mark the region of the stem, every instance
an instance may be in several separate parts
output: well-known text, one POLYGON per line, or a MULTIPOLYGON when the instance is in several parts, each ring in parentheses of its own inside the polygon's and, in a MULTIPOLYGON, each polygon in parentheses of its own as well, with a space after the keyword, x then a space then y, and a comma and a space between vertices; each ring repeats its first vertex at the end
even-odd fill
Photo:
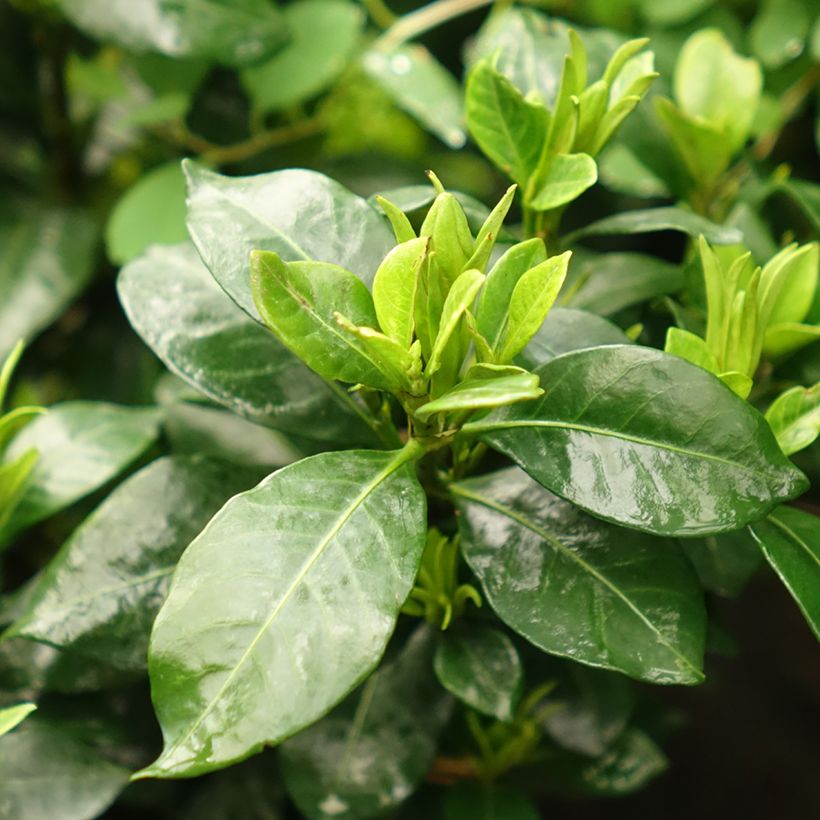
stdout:
POLYGON ((393 25, 399 18, 392 12, 383 0, 361 0, 374 23, 382 29, 386 29, 393 25))
POLYGON ((324 128, 324 123, 318 116, 258 133, 246 140, 226 146, 215 144, 190 131, 183 123, 176 123, 169 127, 158 127, 154 129, 158 135, 200 155, 203 160, 218 165, 237 163, 250 158, 266 150, 287 143, 319 134, 324 128))
POLYGON ((373 47, 386 51, 391 50, 404 43, 450 20, 469 12, 491 4, 494 0, 437 0, 432 3, 402 17, 374 42, 373 47))

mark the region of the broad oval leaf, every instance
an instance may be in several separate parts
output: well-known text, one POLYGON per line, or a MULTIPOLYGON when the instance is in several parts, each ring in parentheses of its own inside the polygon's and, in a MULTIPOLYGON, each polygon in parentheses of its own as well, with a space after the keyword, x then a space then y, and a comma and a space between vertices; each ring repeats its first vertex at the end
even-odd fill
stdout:
POLYGON ((455 78, 433 55, 425 46, 418 44, 403 44, 386 52, 375 48, 370 49, 362 58, 362 65, 367 73, 381 86, 398 106, 410 114, 425 128, 438 137, 451 148, 460 149, 466 144, 461 87, 455 78))
POLYGON ((529 206, 536 210, 545 211, 560 207, 574 200, 595 183, 598 177, 597 165, 592 157, 584 153, 556 154, 550 161, 544 173, 539 175, 537 185, 529 201, 529 206))
POLYGON ((806 478, 782 454, 764 418, 715 377, 680 358, 638 346, 610 346, 571 352, 553 360, 535 370, 545 394, 540 399, 495 411, 483 420, 466 424, 462 431, 481 435, 486 442, 512 458, 543 485, 599 517, 659 535, 697 535, 738 529, 805 490, 806 478))
POLYGON ((136 7, 131 0, 56 0, 62 11, 79 28, 89 35, 104 41, 112 41, 132 51, 157 51, 173 57, 204 57, 232 66, 246 65, 262 59, 285 43, 289 35, 277 7, 265 0, 141 0, 136 7))
POLYGON ((630 340, 617 326, 607 320, 587 311, 554 307, 527 346, 516 358, 515 362, 526 368, 533 369, 565 353, 585 348, 616 344, 629 344, 630 340))
POLYGON ((286 6, 281 14, 291 36, 288 44, 265 63, 246 69, 241 76, 242 82, 257 109, 264 112, 275 111, 300 104, 322 92, 345 68, 358 43, 365 17, 363 9, 348 0, 303 0, 286 6))
POLYGON ((695 569, 705 590, 730 599, 738 596, 760 566, 763 560, 759 550, 747 527, 734 532, 730 532, 699 539, 682 539, 680 543, 695 569))
POLYGON ((361 688, 320 722, 286 742, 281 749, 282 772, 285 785, 297 806, 310 820, 323 820, 330 817, 356 820, 377 816, 404 801, 419 785, 435 759, 438 736, 451 713, 452 699, 438 686, 431 669, 434 641, 430 629, 423 625, 411 637, 401 652, 371 676, 361 688))
POLYGON ((266 330, 251 320, 226 297, 189 244, 165 248, 154 248, 121 270, 117 284, 120 300, 132 326, 162 361, 174 372, 207 397, 257 423, 322 441, 367 445, 375 444, 370 415, 347 391, 313 373, 266 330))
POLYGON ((477 783, 469 781, 463 781, 447 788, 444 799, 444 820, 539 820, 540 814, 528 797, 523 794, 495 784, 477 783))
POLYGON ((752 525, 751 531, 769 563, 781 579, 795 600, 815 636, 820 640, 820 518, 807 512, 792 507, 781 507, 770 514, 767 518, 752 525))
POLYGON ((25 491, 10 520, 0 536, 0 541, 6 541, 24 528, 44 519, 75 502, 115 477, 140 455, 157 437, 161 414, 157 408, 125 407, 106 403, 75 401, 53 406, 47 414, 35 419, 13 440, 5 454, 5 461, 11 461, 32 449, 39 453, 39 457, 29 477, 25 491))
POLYGON ((564 238, 564 242, 569 243, 585 237, 603 235, 637 234, 664 231, 676 231, 695 237, 702 234, 710 244, 728 245, 737 244, 743 241, 742 233, 738 229, 719 225, 699 215, 677 207, 668 206, 642 210, 628 211, 601 219, 571 233, 564 238))
POLYGON ((378 663, 416 576, 426 537, 425 497, 410 462, 418 454, 411 445, 399 452, 352 451, 314 456, 274 473, 255 488, 232 499, 186 550, 175 573, 169 595, 156 621, 148 653, 152 696, 166 742, 161 758, 136 776, 194 776, 233 763, 289 736, 318 719, 355 687, 378 663))
POLYGON ((228 498, 247 488, 260 473, 197 456, 162 458, 147 466, 115 489, 92 515, 86 519, 49 564, 34 589, 29 607, 3 637, 20 636, 68 649, 120 669, 144 669, 150 628, 165 596, 174 568, 184 549, 228 498))
POLYGON ((820 381, 811 388, 797 386, 781 394, 767 410, 765 416, 781 448, 786 455, 790 455, 811 445, 820 434, 820 381))
POLYGON ((463 555, 481 583, 488 602, 505 623, 544 651, 597 667, 609 668, 648 682, 694 684, 703 680, 702 665, 706 620, 701 588, 686 558, 673 541, 662 541, 596 520, 542 488, 518 468, 511 468, 454 485, 451 491, 458 509, 463 555))
POLYGON ((379 264, 395 242, 386 218, 369 203, 322 174, 302 169, 292 169, 245 177, 226 177, 184 160, 183 165, 188 181, 188 230, 203 260, 217 281, 236 303, 253 318, 261 321, 253 301, 250 285, 250 251, 255 250, 274 251, 286 261, 311 260, 333 263, 353 272, 369 286, 379 264))
POLYGON ((467 705, 480 712, 503 721, 510 721, 522 691, 523 671, 521 661, 512 640, 500 630, 480 624, 458 624, 442 634, 434 658, 434 668, 439 681, 445 688, 467 705))
POLYGON ((483 152, 506 174, 521 186, 525 185, 536 169, 549 122, 549 113, 542 104, 529 102, 509 80, 495 68, 488 58, 478 63, 468 75, 466 90, 466 113, 468 126, 471 134, 483 152))
POLYGON ((81 211, 69 209, 38 209, 22 207, 7 202, 0 214, 0 361, 21 338, 30 339, 54 320, 67 306, 89 280, 93 271, 97 238, 97 227, 89 215, 81 211))
POLYGON ((47 817, 58 817, 62 820, 89 820, 100 815, 114 800, 127 783, 128 770, 108 761, 88 743, 70 731, 33 718, 16 731, 0 740, 0 769, 3 773, 0 783, 0 808, 4 817, 20 820, 42 820, 47 817))

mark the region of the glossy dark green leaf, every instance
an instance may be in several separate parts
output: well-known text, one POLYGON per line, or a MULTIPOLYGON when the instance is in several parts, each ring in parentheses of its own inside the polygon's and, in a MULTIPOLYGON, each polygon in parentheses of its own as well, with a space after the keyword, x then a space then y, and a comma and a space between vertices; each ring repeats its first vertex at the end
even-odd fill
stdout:
POLYGON ((661 231, 676 231, 695 237, 702 235, 712 244, 736 244, 743 241, 742 234, 735 228, 720 226, 703 217, 681 208, 668 206, 643 210, 628 211, 601 219, 573 232, 563 239, 568 243, 590 236, 651 233, 661 231))
POLYGON ((92 218, 85 212, 67 209, 36 210, 25 208, 12 208, 7 204, 0 213, 0 361, 4 358, 20 338, 30 339, 52 322, 62 312, 88 281, 92 273, 97 236, 97 228, 92 218))
POLYGON ((523 680, 523 668, 514 644, 506 634, 497 629, 481 624, 464 624, 455 625, 442 634, 435 655, 434 666, 439 682, 450 692, 469 706, 484 714, 506 721, 510 720, 520 697, 523 680))
POLYGON ((620 344, 629 344, 630 340, 617 326, 595 314, 580 310, 554 307, 527 346, 516 358, 517 363, 529 369, 533 369, 565 353, 576 350, 603 345, 620 344))
POLYGON ((0 806, 3 816, 17 820, 41 820, 58 817, 62 820, 92 820, 104 812, 127 783, 129 771, 106 760, 87 743, 65 730, 33 718, 16 731, 0 739, 0 806))
POLYGON ((699 539, 681 539, 681 545, 692 563, 704 588, 710 592, 725 597, 733 598, 738 596, 760 566, 763 560, 759 550, 747 528, 740 530, 699 539))
POLYGON ((172 161, 152 170, 128 189, 114 207, 106 227, 106 243, 108 255, 113 263, 121 265, 139 256, 151 244, 173 244, 185 241, 188 237, 185 221, 185 180, 178 162, 172 161))
POLYGON ((29 607, 5 635, 25 637, 68 649, 121 669, 144 669, 150 628, 167 591, 172 573, 182 552, 224 502, 253 483, 254 472, 195 456, 164 458, 154 462, 120 485, 82 524, 47 567, 35 589, 29 607))
POLYGON ((286 261, 311 260, 333 263, 353 272, 369 286, 379 264, 395 243, 390 225, 380 211, 336 182, 316 172, 299 169, 292 169, 253 176, 233 178, 214 173, 186 161, 183 165, 188 181, 188 230, 204 262, 221 286, 253 318, 260 320, 250 291, 250 253, 253 249, 274 251, 286 261))
POLYGON ((610 316, 627 307, 682 290, 685 285, 684 273, 680 267, 648 255, 628 252, 601 254, 575 254, 571 266, 571 273, 584 282, 570 297, 569 306, 589 311, 604 316, 610 316))
POLYGON ((454 485, 452 492, 460 514, 459 523, 464 557, 479 579, 489 604, 505 623, 544 651, 597 667, 615 670, 652 683, 700 683, 706 619, 701 590, 693 571, 677 545, 598 521, 547 491, 517 468, 511 468, 454 485))
POLYGON ((751 531, 761 548, 765 557, 794 598, 816 637, 820 640, 820 518, 807 512, 792 507, 780 507, 763 520, 751 525, 751 531))
POLYGON ((525 795, 504 787, 491 784, 482 784, 470 782, 461 782, 447 789, 444 800, 445 820, 538 820, 540 816, 535 806, 525 795))
POLYGON ((734 530, 768 513, 775 505, 798 495, 806 489, 806 479, 781 452, 764 418, 713 375, 675 356, 639 346, 609 346, 567 353, 536 369, 545 393, 540 399, 493 411, 487 418, 465 425, 464 432, 480 435, 491 446, 509 456, 545 486, 599 517, 659 535, 695 535, 734 530))
POLYGON ((259 61, 283 45, 288 39, 287 28, 278 9, 266 0, 141 0, 137 7, 126 0, 57 0, 61 10, 75 25, 86 33, 103 41, 110 41, 136 52, 155 51, 174 57, 203 57, 232 66, 245 65, 259 61))
POLYGON ((259 312, 276 337, 312 369, 327 379, 336 379, 354 384, 360 383, 383 390, 398 389, 403 385, 400 362, 394 368, 391 356, 383 357, 364 340, 351 331, 360 326, 374 330, 378 324, 371 294, 363 282, 350 272, 336 265, 314 262, 285 263, 275 252, 254 251, 251 260, 252 289, 259 312), (394 381, 391 374, 394 369, 399 370, 394 381))
POLYGON ((281 755, 285 785, 297 806, 311 820, 342 818, 346 820, 364 820, 381 814, 405 800, 418 786, 435 759, 438 735, 449 717, 452 700, 438 685, 432 672, 434 637, 428 627, 423 627, 412 636, 400 653, 371 676, 357 692, 320 722, 284 743, 281 755))
POLYGON ((668 760, 651 738, 638 728, 629 728, 620 737, 602 756, 593 762, 575 766, 560 778, 564 787, 568 786, 582 792, 603 797, 613 797, 632 793, 644 787, 652 780, 668 768, 668 760))
POLYGON ((404 44, 386 52, 376 48, 369 50, 363 57, 362 64, 366 72, 384 89, 397 105, 419 121, 422 126, 437 136, 451 148, 458 149, 463 147, 466 142, 461 88, 455 78, 431 53, 426 47, 418 44, 404 44))
POLYGON ((599 757, 616 741, 626 727, 633 709, 634 697, 630 681, 621 675, 572 663, 566 665, 552 696, 558 708, 544 720, 544 726, 551 739, 568 750, 591 757, 599 757))
POLYGON ((472 69, 467 79, 466 94, 466 117, 471 134, 481 149, 496 166, 521 186, 525 185, 536 169, 549 122, 549 113, 542 104, 528 102, 519 90, 487 60, 483 60, 472 69))
POLYGON ((115 477, 139 456, 157 437, 161 411, 154 408, 125 407, 106 403, 76 401, 57 405, 28 425, 14 440, 7 450, 5 460, 10 461, 33 448, 39 453, 39 458, 29 478, 24 495, 3 532, 0 540, 7 540, 24 528, 48 517, 78 500, 115 477))
POLYGON ((408 460, 416 456, 412 448, 397 452, 353 451, 318 455, 278 471, 250 491, 235 497, 217 514, 181 558, 167 599, 155 623, 148 656, 152 695, 165 740, 163 755, 138 776, 193 776, 233 763, 289 736, 315 721, 357 685, 378 663, 416 575, 426 537, 425 497, 408 460))
POLYGON ((118 279, 119 298, 134 329, 171 370, 207 397, 260 424, 329 442, 370 445, 375 443, 370 415, 345 389, 314 374, 272 336, 238 309, 215 283, 190 245, 153 249, 124 268, 118 279))
POLYGON ((364 21, 363 9, 349 0, 303 0, 285 6, 282 14, 290 36, 288 44, 265 63, 245 70, 242 75, 242 81, 255 107, 261 111, 275 111, 300 104, 322 92, 345 68, 359 41, 364 21))

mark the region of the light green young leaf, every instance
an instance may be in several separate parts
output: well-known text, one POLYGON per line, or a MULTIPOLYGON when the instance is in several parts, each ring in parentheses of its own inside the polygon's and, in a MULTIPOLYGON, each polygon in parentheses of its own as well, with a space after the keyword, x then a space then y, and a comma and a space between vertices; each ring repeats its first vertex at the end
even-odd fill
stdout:
POLYGON ((317 455, 282 469, 226 504, 185 552, 174 576, 169 595, 154 625, 149 654, 152 696, 166 743, 161 757, 135 777, 193 776, 224 767, 279 742, 317 720, 361 682, 379 662, 416 575, 426 539, 425 497, 412 463, 422 452, 412 443, 400 452, 353 451, 317 455))
POLYGON ((752 377, 737 371, 718 372, 718 378, 726 384, 735 394, 744 399, 748 397, 754 384, 752 377))
POLYGON ((542 325, 560 290, 567 272, 571 251, 567 251, 559 256, 552 257, 524 273, 515 285, 509 304, 507 319, 501 341, 495 352, 496 362, 503 364, 509 362, 524 348, 542 325))
POLYGON ((761 3, 749 29, 749 42, 754 53, 767 69, 778 69, 800 56, 804 51, 811 24, 810 5, 799 0, 767 0, 761 3))
POLYGON ((441 635, 434 659, 434 668, 439 681, 446 689, 473 709, 502 721, 511 720, 521 694, 523 682, 523 671, 522 664, 515 646, 509 637, 498 629, 480 624, 459 624, 441 635))
POLYGON ((258 311, 277 338, 311 368, 325 378, 390 390, 396 387, 391 375, 382 371, 382 363, 367 345, 340 327, 335 317, 338 312, 355 325, 375 327, 377 323, 372 297, 364 284, 355 275, 336 265, 317 262, 302 262, 286 263, 274 252, 254 251, 251 256, 252 290, 258 311))
POLYGON ((8 540, 21 530, 58 512, 114 478, 148 448, 158 435, 161 412, 154 407, 125 407, 106 403, 75 401, 52 406, 47 414, 34 420, 11 442, 5 457, 6 463, 12 462, 31 450, 39 452, 39 458, 26 482, 26 489, 10 520, 0 535, 0 542, 8 540))
POLYGON ((820 434, 820 382, 809 388, 797 386, 781 394, 767 410, 765 416, 782 450, 788 456, 811 445, 820 434))
POLYGON ((796 323, 779 323, 769 325, 765 332, 762 350, 764 355, 769 358, 776 359, 790 354, 820 339, 820 325, 812 325, 796 323))
POLYGON ((517 402, 538 398, 543 392, 538 385, 538 376, 525 372, 494 378, 467 378, 438 398, 420 407, 414 414, 424 422, 437 413, 469 412, 474 410, 504 406, 517 402))
POLYGON ((813 242, 799 247, 791 246, 778 253, 763 269, 763 279, 770 278, 782 280, 781 287, 773 289, 769 314, 764 316, 768 324, 799 323, 804 321, 812 305, 818 285, 818 262, 820 258, 820 243, 813 242))
POLYGON ((387 256, 377 270, 372 287, 373 299, 379 326, 385 334, 407 349, 412 342, 415 323, 415 306, 420 270, 426 256, 429 239, 425 237, 408 239, 398 245, 387 256))
POLYGON ((23 703, 8 707, 0 710, 0 736, 5 735, 21 723, 30 714, 37 709, 36 703, 23 703))
POLYGON ((359 41, 365 19, 364 9, 349 0, 301 0, 283 7, 282 14, 290 36, 287 45, 266 62, 248 68, 241 74, 241 79, 255 107, 262 112, 278 111, 307 101, 328 87, 344 69, 359 41))
POLYGON ((540 176, 544 174, 544 161, 548 162, 555 155, 568 153, 572 150, 578 123, 578 96, 582 91, 572 55, 567 55, 564 60, 557 96, 550 118, 548 136, 542 150, 538 171, 540 176))
POLYGON ((517 244, 507 250, 495 264, 489 273, 479 298, 476 314, 476 325, 478 330, 494 350, 500 343, 507 317, 508 306, 517 283, 524 274, 547 259, 546 249, 543 240, 536 237, 517 244))
POLYGON ((618 48, 609 61, 605 70, 603 77, 604 82, 611 86, 613 85, 629 61, 633 58, 650 42, 650 38, 637 38, 626 42, 618 48))
POLYGON ((528 202, 529 207, 542 212, 565 205, 578 197, 597 181, 597 165, 592 157, 583 153, 574 154, 557 154, 550 159, 544 172, 539 172, 532 195, 528 202))
POLYGON ((820 518, 807 512, 791 507, 784 506, 777 509, 766 518, 751 525, 751 532, 759 544, 766 559, 781 579, 797 603, 815 636, 820 640, 820 518))
POLYGON ((391 224, 397 243, 405 243, 417 237, 410 221, 402 209, 389 200, 382 196, 376 195, 375 200, 384 212, 391 224))
POLYGON ((518 89, 495 68, 491 60, 485 59, 475 65, 468 76, 466 90, 466 112, 468 128, 481 149, 499 169, 524 188, 536 169, 549 124, 549 111, 540 103, 527 101, 518 89))
POLYGON ((573 505, 549 493, 518 468, 511 468, 459 483, 451 488, 458 511, 464 557, 480 581, 489 604, 506 624, 546 652, 593 666, 612 669, 649 682, 694 684, 701 682, 706 620, 701 588, 686 558, 675 544, 633 532, 625 540, 621 529, 584 514, 573 505), (641 579, 652 577, 651 586, 641 579))
POLYGON ((502 198, 484 222, 476 237, 473 255, 467 262, 465 267, 484 271, 489 260, 492 250, 501 230, 505 218, 512 204, 517 186, 512 184, 507 190, 502 198))
POLYGON ((675 355, 692 363, 711 373, 718 375, 719 368, 716 358, 702 338, 686 330, 675 327, 670 327, 667 332, 664 350, 668 353, 675 355))
POLYGON ((485 280, 485 276, 476 270, 468 270, 458 277, 448 293, 442 309, 440 327, 433 346, 431 355, 428 361, 425 374, 428 378, 437 372, 441 366, 448 344, 453 337, 461 319, 466 310, 470 309, 478 292, 485 280))
POLYGON ((588 152, 593 144, 600 121, 606 111, 609 91, 608 86, 602 81, 598 81, 585 89, 578 99, 578 122, 573 147, 574 152, 588 152))
POLYGON ((726 136, 731 152, 737 151, 747 139, 759 101, 763 82, 761 69, 757 62, 737 55, 723 33, 717 29, 703 29, 694 33, 686 42, 680 52, 675 69, 674 82, 675 99, 684 113, 694 118, 700 118, 720 129, 726 136))
MULTIPOLYGON (((16 458, 0 465, 0 533, 5 529, 26 491, 29 478, 39 457, 37 450, 32 449, 21 454, 16 458)), ((0 542, 0 549, 2 549, 2 542, 0 542)))

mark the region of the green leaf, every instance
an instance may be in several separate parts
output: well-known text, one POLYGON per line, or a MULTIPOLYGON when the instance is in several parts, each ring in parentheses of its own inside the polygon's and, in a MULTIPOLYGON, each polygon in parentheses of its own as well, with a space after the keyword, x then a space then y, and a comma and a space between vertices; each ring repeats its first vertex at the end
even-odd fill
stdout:
POLYGON ((319 723, 286 742, 281 751, 283 780, 293 800, 306 817, 315 820, 330 818, 367 818, 379 815, 403 802, 420 784, 435 759, 438 736, 450 714, 452 700, 437 684, 431 670, 434 642, 429 628, 423 626, 413 634, 400 653, 371 676, 357 692, 319 723))
POLYGON ((385 334, 407 349, 412 344, 415 322, 415 305, 419 273, 426 256, 429 238, 423 237, 416 239, 410 239, 398 245, 388 254, 376 272, 372 286, 374 306, 379 326, 385 334))
POLYGON ((355 451, 317 455, 276 472, 251 491, 232 498, 182 555, 168 597, 155 623, 148 655, 152 695, 166 743, 161 757, 136 777, 193 776, 231 764, 291 735, 318 719, 358 684, 377 665, 415 578, 426 538, 425 497, 409 462, 420 454, 411 446, 400 452, 355 451))
POLYGON ((543 323, 556 298, 565 278, 571 253, 568 251, 561 255, 552 257, 527 271, 519 278, 513 290, 509 303, 506 322, 502 339, 495 352, 497 362, 506 363, 510 361, 524 349, 543 323))
POLYGON ((662 27, 672 26, 689 21, 712 4, 712 0, 639 0, 639 6, 642 17, 648 21, 662 27))
POLYGON ((97 236, 97 226, 87 212, 72 209, 35 209, 7 202, 0 212, 0 360, 22 339, 30 340, 59 316, 87 283, 93 271, 97 236))
POLYGON ((435 672, 442 686, 473 709, 502 721, 511 720, 521 694, 523 683, 523 668, 514 644, 506 634, 494 628, 478 624, 458 624, 441 635, 434 659, 435 672))
POLYGON ((278 9, 266 0, 142 0, 137 8, 128 0, 56 0, 67 18, 84 32, 99 40, 115 43, 135 52, 156 51, 174 57, 203 57, 231 66, 247 65, 263 59, 284 44, 288 37, 287 29, 278 9))
POLYGON ((284 7, 282 15, 290 35, 289 43, 265 63, 246 69, 240 77, 256 109, 266 112, 282 110, 302 103, 321 93, 341 74, 355 50, 360 39, 365 17, 362 8, 347 0, 302 0, 284 7))
POLYGON ((551 738, 565 749, 591 757, 599 757, 618 739, 626 727, 632 712, 635 698, 629 681, 621 675, 572 663, 566 665, 565 673, 559 679, 553 694, 559 708, 550 712, 544 722, 544 727, 551 738))
POLYGON ((718 225, 696 214, 677 207, 661 207, 642 210, 628 211, 601 219, 573 232, 563 239, 566 244, 591 236, 650 233, 661 231, 676 231, 695 237, 702 234, 711 244, 730 245, 740 243, 744 237, 737 229, 718 225))
POLYGON ((758 104, 762 87, 762 73, 756 61, 738 56, 722 32, 717 29, 703 29, 693 34, 685 43, 678 57, 674 78, 675 98, 684 113, 694 118, 701 118, 724 132, 731 152, 738 150, 747 139, 758 104))
POLYGON ((474 268, 484 272, 489 261, 492 251, 499 236, 503 231, 503 223, 511 207, 517 187, 514 183, 507 190, 482 225, 477 234, 473 254, 466 264, 466 268, 474 268))
POLYGON ((459 149, 466 144, 466 134, 464 125, 462 91, 459 84, 453 76, 432 54, 426 47, 418 44, 405 44, 385 52, 376 48, 369 49, 363 57, 362 64, 369 76, 381 86, 399 107, 411 115, 425 128, 438 137, 450 148, 459 149))
POLYGON ((128 770, 106 760, 89 744, 75 734, 33 718, 17 731, 2 738, 0 742, 0 769, 3 773, 0 783, 0 802, 4 815, 15 820, 40 820, 50 817, 66 820, 91 820, 104 812, 127 783, 128 770))
POLYGON ((670 327, 667 332, 664 351, 690 362, 713 374, 717 375, 720 369, 714 355, 702 338, 686 330, 675 327, 670 327))
POLYGON ((471 71, 467 78, 466 93, 466 116, 469 130, 478 145, 497 167, 523 187, 535 171, 546 135, 549 122, 549 114, 543 104, 528 102, 509 80, 495 68, 490 60, 482 60, 471 71))
POLYGON ((154 249, 122 269, 118 281, 119 298, 134 329, 169 368, 210 399, 255 422, 325 442, 368 445, 375 443, 370 414, 340 387, 317 376, 266 331, 235 306, 215 282, 190 245, 154 249))
POLYGON ((21 636, 75 652, 120 669, 145 669, 149 631, 166 593, 172 572, 184 549, 228 498, 252 484, 254 472, 198 456, 161 458, 122 483, 76 531, 50 563, 34 588, 29 606, 3 637, 21 636))
POLYGON ((820 640, 820 518, 809 513, 792 507, 780 507, 766 518, 751 525, 751 531, 767 560, 794 598, 816 637, 820 640))
POLYGON ((700 585, 677 544, 624 530, 594 519, 544 489, 517 468, 511 468, 457 484, 451 489, 458 509, 463 555, 481 583, 488 602, 503 621, 542 650, 589 665, 615 670, 651 683, 700 683, 706 621, 700 585))
POLYGON ((639 346, 609 346, 568 353, 536 369, 546 394, 540 399, 491 412, 487 418, 464 425, 463 433, 479 434, 489 445, 509 456, 545 486, 599 517, 659 535, 698 535, 737 529, 805 490, 806 479, 781 452, 764 418, 710 374, 676 357, 639 346))
POLYGON ((56 513, 113 479, 146 450, 158 435, 160 410, 148 407, 126 407, 100 402, 74 401, 56 405, 46 415, 38 417, 17 436, 8 448, 5 458, 8 462, 33 449, 39 453, 39 458, 29 478, 24 495, 0 537, 1 541, 7 541, 21 530, 56 513))
POLYGON ((762 350, 765 357, 776 359, 790 354, 820 339, 820 324, 781 323, 770 325, 765 332, 762 350))
POLYGON ((438 398, 419 407, 414 414, 424 422, 437 413, 469 412, 474 410, 504 406, 521 401, 527 401, 541 396, 543 392, 538 385, 538 377, 530 373, 522 372, 514 375, 491 378, 467 378, 438 398))
POLYGON ((749 42, 754 53, 767 69, 777 69, 797 58, 803 53, 811 24, 811 19, 807 5, 797 0, 770 0, 762 3, 749 29, 749 42))
POLYGON ((590 763, 586 763, 572 772, 566 773, 561 779, 563 784, 572 786, 585 793, 606 797, 630 794, 644 787, 652 780, 668 768, 668 760, 651 738, 642 731, 634 727, 626 730, 609 750, 598 759, 590 763))
POLYGON ((21 723, 30 714, 37 709, 36 703, 22 703, 17 705, 5 708, 0 710, 0 736, 5 735, 21 723))
POLYGON ((781 394, 767 410, 765 416, 782 450, 788 456, 811 445, 820 434, 820 382, 810 388, 797 386, 781 394))
POLYGON ((508 307, 514 290, 518 282, 527 271, 546 261, 547 255, 543 240, 539 238, 531 238, 509 248, 498 260, 490 271, 479 297, 476 313, 476 323, 478 331, 484 336, 491 348, 497 349, 501 341, 507 319, 508 307))
POLYGON ((446 790, 444 800, 445 820, 539 820, 540 814, 528 797, 511 789, 488 783, 460 782, 446 790))
POLYGON ((375 327, 377 323, 372 297, 364 284, 353 274, 339 266, 317 262, 286 263, 274 252, 254 251, 251 258, 252 288, 259 312, 276 337, 312 369, 324 377, 389 390, 397 387, 386 372, 386 363, 378 357, 366 343, 340 326, 335 317, 338 312, 354 324, 375 327))
POLYGON ((584 153, 558 154, 551 158, 544 173, 538 176, 535 190, 528 203, 531 208, 540 211, 550 210, 565 205, 574 200, 597 181, 597 165, 592 157, 584 153))
POLYGON ((121 265, 141 255, 150 244, 174 244, 187 240, 188 236, 185 221, 185 180, 178 162, 173 161, 158 167, 139 179, 137 183, 127 190, 114 207, 106 227, 106 245, 109 258, 114 264, 121 265))
POLYGON ((184 160, 183 166, 188 182, 188 230, 205 264, 225 291, 253 318, 261 321, 253 302, 250 284, 250 251, 255 250, 274 251, 285 261, 310 260, 333 263, 353 272, 369 285, 378 266, 395 243, 387 222, 378 210, 331 179, 313 171, 293 169, 245 177, 225 177, 184 160))
POLYGON ((704 588, 708 591, 724 597, 733 598, 738 596, 759 567, 762 561, 760 551, 751 536, 748 529, 744 529, 699 539, 681 539, 681 545, 692 563, 704 588))
POLYGON ((764 267, 762 275, 764 279, 769 271, 776 268, 783 281, 773 300, 767 319, 771 324, 804 322, 812 305, 818 285, 818 260, 820 256, 820 244, 813 242, 798 248, 792 246, 785 248, 764 267))
POLYGON ((516 362, 531 370, 567 352, 602 345, 629 344, 630 340, 616 325, 594 314, 585 311, 565 308, 553 308, 542 325, 525 348, 516 358, 516 362))
POLYGON ((666 182, 646 164, 644 157, 638 155, 621 140, 607 147, 597 158, 600 182, 606 187, 615 192, 641 198, 670 198, 671 193, 666 182))
POLYGON ((378 194, 373 197, 375 201, 384 212, 391 224, 397 243, 404 243, 416 238, 416 233, 409 219, 400 207, 384 197, 378 194))
POLYGON ((0 533, 4 531, 15 510, 25 494, 31 474, 40 456, 36 450, 32 449, 19 455, 16 459, 8 460, 0 466, 0 533))

